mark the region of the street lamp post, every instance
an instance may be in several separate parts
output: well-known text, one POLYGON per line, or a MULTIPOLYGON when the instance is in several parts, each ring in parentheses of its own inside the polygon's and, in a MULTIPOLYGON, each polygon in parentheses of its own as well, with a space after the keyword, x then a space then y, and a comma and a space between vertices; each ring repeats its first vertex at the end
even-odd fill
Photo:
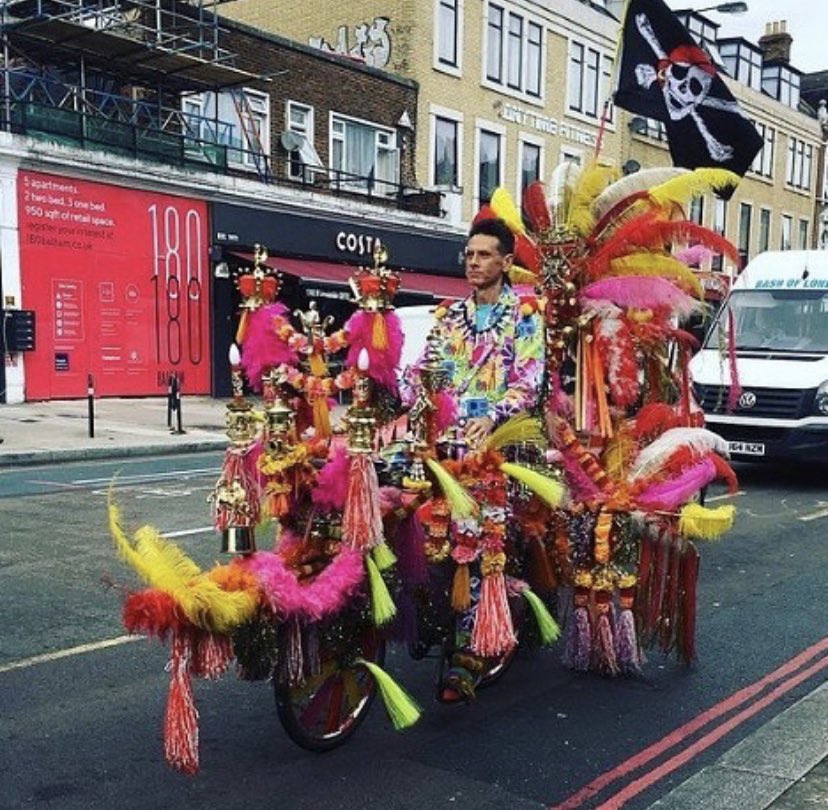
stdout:
POLYGON ((748 4, 745 2, 727 2, 692 10, 698 13, 709 11, 715 11, 724 14, 744 14, 748 9, 748 4))

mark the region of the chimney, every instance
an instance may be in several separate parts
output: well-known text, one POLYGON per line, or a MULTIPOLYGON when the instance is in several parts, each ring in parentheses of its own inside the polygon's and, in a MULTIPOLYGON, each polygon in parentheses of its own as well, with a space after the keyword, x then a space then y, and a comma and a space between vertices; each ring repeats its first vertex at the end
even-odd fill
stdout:
POLYGON ((763 53, 764 61, 777 62, 789 64, 790 60, 791 46, 794 38, 786 31, 787 20, 766 23, 765 34, 757 41, 763 53))

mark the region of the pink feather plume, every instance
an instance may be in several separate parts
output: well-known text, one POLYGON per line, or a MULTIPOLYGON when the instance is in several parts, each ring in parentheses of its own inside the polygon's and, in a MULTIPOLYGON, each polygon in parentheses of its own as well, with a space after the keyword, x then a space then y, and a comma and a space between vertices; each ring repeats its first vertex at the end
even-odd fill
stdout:
POLYGON ((261 376, 268 369, 282 364, 295 365, 298 361, 298 354, 291 349, 285 341, 278 337, 274 328, 274 318, 287 316, 287 309, 284 304, 279 302, 263 306, 248 314, 245 338, 241 351, 243 369, 249 384, 254 391, 261 391, 261 376))
POLYGON ((366 373, 372 380, 395 392, 397 391, 397 372, 400 362, 404 337, 399 318, 395 312, 387 312, 380 316, 384 319, 387 341, 387 348, 377 349, 373 344, 374 320, 376 314, 359 310, 350 317, 344 328, 348 337, 349 347, 346 361, 349 366, 356 367, 360 352, 364 348, 368 351, 369 365, 366 373))
POLYGON ((689 266, 699 266, 711 259, 713 252, 709 247, 698 244, 681 249, 675 253, 675 258, 679 261, 689 266))
POLYGON ((435 396, 435 401, 436 411, 434 419, 436 432, 440 434, 456 423, 458 416, 457 405, 453 397, 443 391, 439 391, 435 396))
POLYGON ((581 292, 582 299, 607 300, 623 308, 654 309, 666 306, 680 314, 687 315, 699 307, 699 302, 679 289, 676 285, 666 279, 656 276, 635 276, 631 275, 605 278, 587 285, 581 292))
POLYGON ((345 446, 341 446, 336 449, 333 454, 319 473, 317 480, 317 484, 312 493, 312 500, 314 504, 324 509, 340 511, 344 509, 347 494, 350 465, 345 446))
POLYGON ((670 511, 674 510, 688 501, 692 496, 717 478, 718 474, 715 462, 710 457, 705 457, 675 478, 652 485, 642 492, 636 499, 638 504, 645 509, 662 509, 670 511))

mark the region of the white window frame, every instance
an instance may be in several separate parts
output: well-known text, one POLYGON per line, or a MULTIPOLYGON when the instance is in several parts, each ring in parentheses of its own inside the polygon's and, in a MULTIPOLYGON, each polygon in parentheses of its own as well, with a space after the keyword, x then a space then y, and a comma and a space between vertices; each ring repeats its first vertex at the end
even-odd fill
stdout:
POLYGON ((813 145, 795 136, 789 136, 786 154, 786 185, 798 190, 806 192, 810 191, 813 177, 814 153, 813 145))
POLYGON ((482 24, 482 37, 481 84, 485 87, 539 106, 544 105, 546 85, 546 66, 547 32, 542 20, 512 6, 505 0, 487 0, 483 7, 482 24), (500 45, 499 78, 490 78, 488 74, 489 50, 489 14, 492 7, 502 11, 502 21, 500 45), (529 33, 532 29, 540 31, 538 78, 538 94, 526 90, 530 83, 528 75, 529 63, 529 33), (519 68, 520 75, 517 87, 509 81, 511 47, 510 26, 512 19, 520 21, 521 26, 519 68))
POLYGON ((433 68, 438 71, 458 77, 462 76, 462 70, 464 15, 464 0, 434 0, 433 64, 433 68), (452 64, 441 60, 440 47, 440 34, 441 30, 440 13, 442 5, 450 5, 452 1, 455 9, 455 36, 456 63, 452 64))
POLYGON ((777 134, 777 130, 773 127, 763 122, 757 121, 752 121, 763 140, 763 145, 757 154, 750 168, 751 172, 758 175, 763 178, 772 179, 775 157, 777 134))
POLYGON ((527 133, 521 132, 518 136, 518 145, 515 186, 516 200, 519 207, 522 202, 522 171, 524 151, 526 146, 529 145, 539 149, 539 180, 543 181, 545 177, 545 142, 543 138, 531 135, 527 133))
MULTIPOLYGON (((245 96, 253 121, 258 121, 258 137, 261 147, 261 153, 258 159, 264 161, 269 161, 271 152, 270 135, 270 99, 269 94, 255 89, 245 87, 238 91, 245 96)), ((250 169, 258 169, 258 163, 245 133, 244 125, 235 111, 235 104, 232 98, 228 95, 230 102, 234 109, 234 124, 239 127, 240 151, 234 150, 231 146, 228 150, 228 163, 250 169)))
POLYGON ((429 107, 429 167, 428 171, 429 185, 436 188, 443 188, 457 191, 463 188, 463 143, 464 117, 462 112, 432 104, 429 107), (436 124, 438 118, 453 121, 457 127, 457 187, 437 186, 435 171, 436 165, 436 124))
POLYGON ((400 186, 400 150, 397 139, 397 133, 393 128, 370 121, 330 110, 329 117, 329 147, 331 179, 345 189, 366 193, 373 193, 382 196, 390 196, 397 193, 395 186, 400 186), (342 179, 340 172, 347 174, 355 174, 342 167, 338 173, 334 158, 335 152, 334 146, 335 142, 345 143, 345 137, 338 134, 335 125, 340 121, 371 128, 375 134, 374 149, 374 176, 375 190, 369 189, 367 184, 363 185, 363 180, 368 178, 342 179), (395 179, 379 177, 375 167, 379 167, 381 150, 388 154, 395 153, 395 179), (395 144, 381 149, 380 136, 385 136, 395 144))
POLYGON ((201 149, 201 144, 194 141, 204 141, 204 111, 207 104, 207 100, 204 92, 196 92, 194 93, 183 93, 181 96, 181 106, 182 116, 187 125, 183 133, 186 147, 187 143, 192 141, 195 149, 201 149), (189 126, 191 116, 195 116, 198 119, 197 128, 191 130, 189 126))
POLYGON ((605 103, 610 102, 607 107, 607 129, 615 130, 615 113, 614 106, 611 102, 612 90, 611 84, 613 76, 613 55, 597 45, 586 40, 570 38, 567 45, 566 80, 566 114, 590 124, 599 123, 602 118, 605 103), (583 58, 579 88, 579 94, 582 100, 587 93, 593 89, 592 82, 587 82, 586 75, 587 55, 591 54, 597 57, 597 61, 594 91, 595 103, 595 114, 590 113, 588 105, 582 105, 586 109, 579 109, 572 94, 573 68, 577 49, 581 49, 583 58))
POLYGON ((480 173, 481 146, 481 135, 483 131, 498 136, 499 140, 499 162, 498 181, 495 186, 500 186, 504 184, 506 156, 506 128, 487 120, 478 118, 475 122, 474 157, 474 210, 479 209, 481 202, 480 173))
POLYGON ((290 180, 299 181, 306 181, 313 178, 313 172, 307 169, 323 169, 323 164, 314 146, 315 134, 315 111, 313 107, 305 103, 288 99, 286 103, 285 114, 285 126, 287 130, 301 137, 302 143, 298 151, 298 160, 295 166, 293 154, 289 154, 286 169, 286 175, 290 180), (297 126, 292 119, 292 112, 300 110, 308 116, 304 126, 297 126))

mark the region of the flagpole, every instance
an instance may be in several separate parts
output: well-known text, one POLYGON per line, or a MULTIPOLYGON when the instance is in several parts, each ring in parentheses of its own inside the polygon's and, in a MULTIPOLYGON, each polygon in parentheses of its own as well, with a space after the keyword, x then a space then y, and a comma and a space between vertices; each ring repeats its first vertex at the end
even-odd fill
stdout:
POLYGON ((631 0, 625 0, 621 17, 620 22, 619 34, 615 46, 612 63, 612 72, 610 78, 608 90, 608 96, 604 100, 602 106, 602 113, 596 142, 595 153, 595 160, 599 157, 609 116, 608 114, 612 96, 612 89, 616 80, 623 38, 623 31, 629 7, 631 0))

